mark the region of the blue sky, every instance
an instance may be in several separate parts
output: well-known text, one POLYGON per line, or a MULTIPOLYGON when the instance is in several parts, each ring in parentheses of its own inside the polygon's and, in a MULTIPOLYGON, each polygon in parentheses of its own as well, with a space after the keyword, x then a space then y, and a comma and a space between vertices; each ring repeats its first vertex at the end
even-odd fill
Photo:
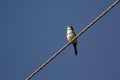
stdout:
MULTIPOLYGON (((30 74, 35 70, 44 62, 57 51, 67 43, 66 34, 66 25, 73 25, 75 30, 76 34, 78 33, 94 19, 109 6, 116 0, 1 0, 0 3, 0 80, 23 80, 30 74)), ((119 18, 120 12, 120 6, 119 4, 114 8, 107 14, 98 22, 94 25, 84 34, 78 38, 78 56, 74 56, 74 51, 72 45, 67 48, 37 74, 30 80, 120 80, 120 41, 120 16, 119 18)))

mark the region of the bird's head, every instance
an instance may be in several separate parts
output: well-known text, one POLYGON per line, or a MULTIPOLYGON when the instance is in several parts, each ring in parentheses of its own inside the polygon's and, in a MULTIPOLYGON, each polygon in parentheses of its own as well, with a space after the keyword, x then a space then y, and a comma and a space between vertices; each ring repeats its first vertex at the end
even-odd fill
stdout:
POLYGON ((67 28, 67 30, 74 30, 72 26, 70 25, 68 25, 67 28))

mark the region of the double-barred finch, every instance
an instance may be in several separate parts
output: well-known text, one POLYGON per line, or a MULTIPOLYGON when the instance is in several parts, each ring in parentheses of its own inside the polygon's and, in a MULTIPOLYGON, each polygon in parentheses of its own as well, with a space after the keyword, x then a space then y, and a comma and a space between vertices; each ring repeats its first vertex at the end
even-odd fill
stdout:
MULTIPOLYGON (((71 41, 76 35, 74 32, 74 31, 73 27, 69 25, 68 27, 67 25, 67 37, 68 41, 71 41)), ((72 43, 74 48, 75 54, 76 56, 78 52, 77 51, 77 40, 74 40, 72 43)))

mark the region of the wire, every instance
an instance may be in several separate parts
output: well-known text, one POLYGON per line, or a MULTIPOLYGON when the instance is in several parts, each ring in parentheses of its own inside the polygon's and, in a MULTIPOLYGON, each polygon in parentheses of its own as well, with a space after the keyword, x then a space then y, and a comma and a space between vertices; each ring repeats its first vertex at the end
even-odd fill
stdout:
POLYGON ((104 11, 96 18, 87 26, 79 33, 70 41, 67 43, 59 50, 52 56, 39 67, 24 80, 29 80, 37 73, 43 68, 51 61, 59 54, 66 48, 76 39, 80 36, 86 31, 100 19, 114 7, 120 2, 120 0, 117 0, 104 11))

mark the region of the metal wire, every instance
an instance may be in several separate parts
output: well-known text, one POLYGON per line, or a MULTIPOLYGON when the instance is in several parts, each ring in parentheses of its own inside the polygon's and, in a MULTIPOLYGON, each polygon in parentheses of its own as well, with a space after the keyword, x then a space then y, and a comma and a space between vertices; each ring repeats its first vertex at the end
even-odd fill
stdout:
POLYGON ((73 42, 71 41, 73 41, 79 37, 80 36, 86 31, 100 19, 114 7, 120 2, 120 0, 117 0, 104 11, 96 18, 87 26, 79 33, 69 42, 67 43, 59 50, 52 56, 39 67, 24 80, 29 80, 37 73, 43 68, 51 61, 59 54, 73 42))

